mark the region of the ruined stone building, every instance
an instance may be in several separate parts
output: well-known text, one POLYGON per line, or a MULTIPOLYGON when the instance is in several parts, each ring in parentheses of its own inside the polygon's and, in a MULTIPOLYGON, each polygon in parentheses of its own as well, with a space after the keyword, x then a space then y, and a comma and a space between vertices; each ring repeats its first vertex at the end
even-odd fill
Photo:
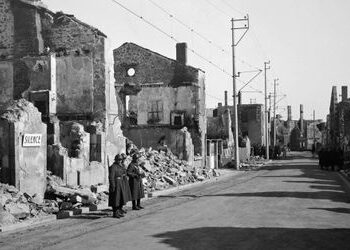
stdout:
MULTIPOLYGON (((238 122, 239 134, 241 138, 248 136, 252 144, 264 145, 264 109, 262 104, 238 104, 237 108, 238 112, 238 122)), ((225 110, 225 106, 220 105, 217 109, 218 114, 222 114, 225 110)), ((230 109, 231 117, 232 122, 233 120, 234 109, 233 106, 227 106, 230 109)), ((234 126, 234 124, 231 125, 234 126)))
MULTIPOLYGON (((121 132, 114 86, 109 81, 109 71, 106 61, 106 48, 105 44, 106 36, 99 30, 77 19, 72 15, 65 14, 61 12, 54 13, 49 10, 38 0, 0 0, 0 15, 2 19, 0 26, 0 112, 8 109, 8 101, 24 98, 32 102, 41 113, 43 122, 47 125, 47 169, 64 179, 68 185, 87 185, 107 182, 108 168, 108 162, 112 162, 115 154, 125 150, 125 139, 121 132)), ((1 161, 1 167, 13 167, 7 162, 1 161)))
POLYGON ((207 109, 207 160, 208 163, 211 168, 216 168, 224 166, 227 164, 231 163, 234 158, 234 141, 232 128, 231 115, 230 110, 227 104, 227 91, 225 91, 225 108, 223 113, 219 113, 219 108, 222 112, 222 103, 219 103, 217 108, 213 109, 207 109))
POLYGON ((205 108, 205 85, 204 72, 197 68, 187 65, 187 49, 185 43, 176 44, 176 60, 168 58, 162 55, 133 43, 125 43, 118 48, 114 50, 114 70, 119 112, 121 118, 123 134, 140 147, 151 147, 156 148, 160 144, 166 144, 172 152, 184 159, 189 159, 192 145, 193 144, 194 155, 205 156, 206 121, 205 108), (190 134, 190 138, 180 131, 184 126, 190 134))
MULTIPOLYGON (((291 150, 295 151, 306 150, 311 150, 315 139, 315 143, 321 144, 322 140, 322 134, 317 126, 323 121, 321 120, 316 120, 304 119, 303 105, 300 105, 300 116, 299 120, 292 120, 291 106, 288 106, 287 109, 288 116, 286 121, 282 120, 279 116, 276 119, 276 143, 280 145, 289 145, 291 150)), ((271 126, 271 138, 273 138, 274 128, 272 119, 271 126)))
POLYGON ((328 116, 326 130, 326 137, 327 137, 326 141, 328 146, 336 147, 340 146, 347 155, 347 160, 350 160, 350 100, 348 97, 348 86, 342 86, 341 91, 341 99, 339 103, 338 101, 337 94, 337 90, 336 86, 332 86, 332 90, 329 114, 328 116))

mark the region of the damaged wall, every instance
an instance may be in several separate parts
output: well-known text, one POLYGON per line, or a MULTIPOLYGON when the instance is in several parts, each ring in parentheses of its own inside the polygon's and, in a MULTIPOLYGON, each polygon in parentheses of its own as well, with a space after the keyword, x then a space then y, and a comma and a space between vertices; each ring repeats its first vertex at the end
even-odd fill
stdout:
MULTIPOLYGON (((150 134, 159 128, 152 128, 155 126, 170 126, 170 128, 162 128, 166 134, 171 128, 175 130, 180 128, 186 126, 191 135, 193 141, 195 154, 201 155, 205 156, 205 141, 206 127, 205 104, 205 84, 204 72, 199 69, 187 65, 182 62, 171 59, 150 50, 137 45, 133 43, 125 43, 114 51, 114 72, 119 110, 119 116, 123 118, 122 123, 124 133, 129 135, 134 133, 136 129, 131 127, 134 125, 127 115, 128 112, 137 115, 137 125, 143 127, 139 129, 145 132, 144 126, 149 126, 150 134), (184 112, 184 120, 183 124, 173 126, 171 120, 171 112, 184 112), (126 110, 126 94, 131 98, 128 104, 130 109, 126 110), (128 74, 129 69, 135 72, 133 74, 128 74)), ((146 141, 148 135, 141 135, 146 137, 141 140, 146 141)), ((135 142, 137 146, 141 145, 135 142)))
POLYGON ((22 99, 12 103, 1 116, 0 121, 0 154, 1 182, 10 184, 16 186, 20 191, 25 192, 31 195, 37 194, 39 197, 43 198, 46 187, 46 169, 47 159, 46 129, 46 125, 41 122, 41 113, 28 101, 22 99), (35 134, 36 140, 31 139, 35 134))
POLYGON ((124 132, 125 136, 129 139, 136 145, 139 147, 149 148, 150 147, 157 150, 160 140, 164 138, 165 145, 176 155, 181 159, 186 160, 190 162, 193 161, 194 154, 194 150, 191 135, 186 128, 179 130, 172 129, 168 127, 163 127, 159 126, 157 127, 131 127, 124 132))
POLYGON ((58 57, 57 60, 57 112, 65 114, 70 113, 84 114, 93 113, 94 109, 93 103, 95 98, 94 94, 93 77, 93 67, 91 58, 86 56, 67 56, 63 57, 58 57))
POLYGON ((0 58, 2 57, 6 58, 8 56, 13 54, 14 42, 14 17, 11 8, 10 2, 7 0, 0 0, 0 17, 1 15, 0 24, 0 58))
POLYGON ((72 15, 68 15, 61 12, 54 13, 49 10, 39 1, 34 2, 18 0, 14 4, 10 4, 11 0, 0 0, 0 13, 10 21, 6 24, 0 23, 0 29, 7 32, 0 34, 6 36, 0 45, 0 57, 4 53, 8 60, 13 60, 13 73, 4 61, 0 62, 0 77, 6 79, 5 83, 1 82, 0 98, 0 102, 10 99, 18 99, 23 97, 32 101, 39 107, 43 101, 48 101, 50 114, 44 121, 48 123, 49 143, 49 163, 53 163, 57 160, 57 164, 50 165, 49 169, 61 176, 74 185, 80 182, 89 185, 89 181, 95 183, 108 182, 108 170, 106 166, 109 160, 111 164, 116 153, 125 152, 125 140, 120 129, 120 123, 118 115, 114 87, 108 76, 109 72, 105 57, 107 49, 105 45, 106 36, 97 29, 77 19, 72 15), (87 154, 87 160, 71 157, 63 149, 58 137, 65 137, 65 130, 60 134, 60 130, 67 121, 80 123, 88 134, 87 148, 91 149, 87 154), (97 130, 92 129, 96 124, 100 124, 97 130))
POLYGON ((0 61, 0 110, 2 110, 7 102, 13 99, 13 63, 10 61, 0 61))

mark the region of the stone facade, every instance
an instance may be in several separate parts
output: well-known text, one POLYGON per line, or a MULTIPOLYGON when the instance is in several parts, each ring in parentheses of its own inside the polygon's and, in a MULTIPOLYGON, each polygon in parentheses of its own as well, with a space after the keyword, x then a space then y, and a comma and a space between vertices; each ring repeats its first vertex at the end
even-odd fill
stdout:
MULTIPOLYGON (((252 145, 255 144, 260 145, 264 145, 264 113, 262 104, 240 104, 237 106, 238 114, 238 124, 240 137, 243 138, 244 135, 248 135, 252 145)), ((217 109, 217 114, 223 114, 224 110, 226 109, 225 106, 219 105, 217 109)), ((226 106, 230 111, 231 115, 231 119, 233 122, 233 117, 234 111, 233 106, 226 106)), ((234 126, 234 124, 231 125, 234 126)))
MULTIPOLYGON (((132 43, 126 43, 114 50, 114 61, 115 83, 118 101, 119 115, 122 119, 122 125, 125 135, 139 146, 149 146, 156 147, 160 138, 165 137, 166 142, 171 145, 171 139, 178 129, 186 126, 191 135, 194 146, 194 153, 201 156, 205 156, 206 115, 205 117, 205 93, 204 72, 177 60, 171 59, 152 51, 132 43), (151 141, 145 139, 152 137, 151 141)), ((176 153, 177 148, 173 146, 172 150, 176 153)), ((186 53, 185 47, 182 53, 186 53)))
POLYGON ((83 183, 87 185, 102 182, 106 183, 108 171, 107 165, 112 162, 116 153, 125 152, 125 138, 122 133, 118 116, 117 102, 114 90, 114 84, 110 82, 109 71, 106 61, 105 35, 97 29, 77 19, 72 15, 68 15, 61 12, 54 13, 49 10, 38 0, 0 0, 0 11, 9 22, 5 25, 0 23, 0 28, 7 31, 1 34, 6 38, 0 40, 0 79, 6 81, 0 81, 0 109, 8 100, 25 98, 33 102, 42 114, 42 120, 47 124, 48 152, 48 162, 53 164, 48 166, 54 173, 62 177, 70 184, 83 183), (72 123, 80 124, 88 139, 78 142, 72 137, 72 123), (81 149, 84 153, 74 155, 70 153, 76 149, 81 149))
POLYGON ((16 186, 21 191, 33 196, 34 194, 43 199, 46 188, 46 169, 47 161, 46 124, 41 122, 41 114, 31 103, 23 99, 10 103, 0 117, 0 182, 16 186), (25 138, 36 135, 41 138, 34 141, 36 143, 26 143, 25 138))
POLYGON ((342 86, 342 98, 338 103, 337 94, 337 89, 334 85, 332 89, 330 108, 330 112, 328 116, 327 124, 326 129, 326 142, 327 146, 332 147, 341 147, 344 152, 345 152, 346 156, 346 160, 349 161, 350 159, 350 100, 348 97, 348 91, 347 86, 342 86))
POLYGON ((2 57, 6 57, 13 54, 14 44, 14 17, 11 10, 11 5, 10 1, 6 0, 0 0, 0 58, 2 57))

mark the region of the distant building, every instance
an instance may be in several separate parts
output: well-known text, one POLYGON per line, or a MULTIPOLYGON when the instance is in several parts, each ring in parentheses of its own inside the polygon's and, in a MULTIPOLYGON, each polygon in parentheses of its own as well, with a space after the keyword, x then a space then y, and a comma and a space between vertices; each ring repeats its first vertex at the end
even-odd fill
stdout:
POLYGON ((226 109, 222 113, 218 112, 219 109, 222 110, 222 103, 219 103, 217 108, 207 110, 207 151, 207 162, 211 168, 218 168, 226 165, 230 163, 234 158, 234 140, 233 136, 232 127, 231 116, 230 111, 227 105, 227 93, 225 90, 225 105, 226 109))
POLYGON ((335 86, 333 86, 332 90, 330 106, 330 112, 328 116, 326 128, 327 133, 326 134, 327 138, 326 141, 328 146, 335 147, 341 147, 346 154, 347 160, 350 160, 350 100, 348 97, 348 86, 342 86, 342 97, 340 102, 338 102, 337 95, 337 90, 335 86))
MULTIPOLYGON (((251 144, 264 145, 264 112, 262 104, 239 104, 237 108, 238 110, 238 123, 239 133, 242 137, 246 135, 249 137, 251 144)), ((219 106, 217 109, 218 114, 222 114, 225 110, 225 106, 219 106)), ((233 121, 234 110, 233 106, 227 106, 231 114, 231 120, 233 121)), ((232 130, 234 125, 232 124, 232 130)))
POLYGON ((205 75, 203 71, 197 68, 187 65, 187 47, 185 43, 176 44, 176 60, 167 57, 133 43, 125 43, 114 50, 115 84, 118 102, 119 116, 121 118, 124 135, 131 140, 139 147, 155 147, 162 141, 176 154, 180 156, 188 149, 189 144, 193 144, 195 155, 202 156, 203 163, 205 159, 206 118, 205 109, 205 75), (178 132, 185 126, 191 136, 192 143, 188 143, 179 138, 178 132))

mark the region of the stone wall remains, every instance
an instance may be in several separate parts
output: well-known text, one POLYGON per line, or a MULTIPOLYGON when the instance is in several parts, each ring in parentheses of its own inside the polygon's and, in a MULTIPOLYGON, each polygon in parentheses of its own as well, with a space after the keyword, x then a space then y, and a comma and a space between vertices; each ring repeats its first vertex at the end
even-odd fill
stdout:
POLYGON ((0 0, 0 58, 5 58, 13 54, 14 44, 14 18, 13 13, 11 9, 10 1, 8 0, 0 0))

